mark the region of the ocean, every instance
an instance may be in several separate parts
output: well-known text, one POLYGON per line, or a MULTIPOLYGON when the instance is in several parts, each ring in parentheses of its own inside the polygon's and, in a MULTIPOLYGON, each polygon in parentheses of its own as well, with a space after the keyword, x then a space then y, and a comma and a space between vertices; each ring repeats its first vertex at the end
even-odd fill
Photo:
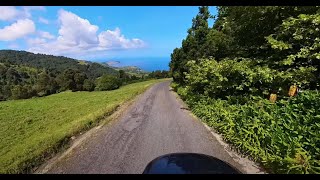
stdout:
POLYGON ((127 66, 136 66, 142 69, 143 70, 151 72, 151 71, 160 70, 169 70, 169 67, 170 57, 145 57, 141 58, 114 58, 107 60, 96 60, 96 62, 104 62, 113 61, 117 61, 121 62, 112 66, 114 66, 118 67, 127 66))

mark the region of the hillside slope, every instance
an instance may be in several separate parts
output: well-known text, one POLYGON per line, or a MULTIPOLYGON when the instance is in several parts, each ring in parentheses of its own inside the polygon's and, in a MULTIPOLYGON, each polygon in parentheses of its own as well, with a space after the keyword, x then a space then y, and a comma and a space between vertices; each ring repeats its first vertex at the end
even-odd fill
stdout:
POLYGON ((85 73, 89 78, 95 78, 99 77, 104 74, 111 74, 116 75, 119 73, 111 67, 102 66, 101 64, 88 61, 78 60, 61 56, 57 56, 40 54, 36 54, 24 51, 6 50, 0 50, 0 63, 7 63, 16 65, 20 65, 27 66, 35 68, 44 69, 44 68, 51 72, 56 73, 60 73, 69 68, 78 70, 85 73))
POLYGON ((36 96, 43 96, 67 90, 78 91, 84 91, 82 90, 90 91, 94 90, 95 84, 95 80, 99 77, 106 74, 118 76, 120 72, 110 67, 106 67, 100 64, 82 60, 78 60, 65 57, 39 54, 35 54, 24 51, 4 50, 0 50, 0 101, 14 99, 24 99, 36 96))

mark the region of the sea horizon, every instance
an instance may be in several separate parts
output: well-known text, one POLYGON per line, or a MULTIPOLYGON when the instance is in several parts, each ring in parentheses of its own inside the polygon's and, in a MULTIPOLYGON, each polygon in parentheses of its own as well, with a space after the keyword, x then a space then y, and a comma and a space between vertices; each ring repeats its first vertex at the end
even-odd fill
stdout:
POLYGON ((161 70, 169 70, 169 67, 170 57, 126 57, 122 58, 114 58, 102 59, 90 60, 93 62, 97 62, 101 63, 104 62, 117 61, 120 62, 111 66, 117 67, 132 66, 136 66, 145 71, 152 72, 150 71, 161 70))

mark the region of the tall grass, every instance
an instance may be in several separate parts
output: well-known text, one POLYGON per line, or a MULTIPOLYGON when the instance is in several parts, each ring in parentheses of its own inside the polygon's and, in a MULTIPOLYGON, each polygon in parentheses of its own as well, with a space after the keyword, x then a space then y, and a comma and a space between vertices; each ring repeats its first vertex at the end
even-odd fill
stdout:
POLYGON ((186 102, 194 114, 207 124, 223 135, 224 139, 235 147, 244 154, 263 165, 266 170, 272 173, 295 173, 293 174, 309 173, 320 174, 320 169, 320 95, 318 91, 305 91, 299 94, 295 97, 285 99, 272 103, 268 100, 259 97, 243 98, 232 97, 227 100, 215 99, 189 92, 186 89, 173 84, 173 87, 186 102))

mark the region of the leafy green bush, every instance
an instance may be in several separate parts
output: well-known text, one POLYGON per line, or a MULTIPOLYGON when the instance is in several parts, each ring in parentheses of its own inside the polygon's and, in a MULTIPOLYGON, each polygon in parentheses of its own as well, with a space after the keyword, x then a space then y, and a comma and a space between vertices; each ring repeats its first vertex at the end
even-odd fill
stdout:
POLYGON ((190 107, 195 115, 212 127, 224 135, 225 140, 232 144, 245 154, 250 156, 256 161, 262 163, 267 170, 277 173, 320 173, 320 111, 320 93, 317 91, 306 91, 301 93, 296 97, 280 100, 274 104, 266 100, 259 97, 253 97, 246 103, 242 105, 235 103, 231 99, 227 100, 214 99, 201 95, 194 95, 188 94, 186 102, 190 107))
POLYGON ((85 79, 83 83, 83 89, 86 91, 93 91, 95 87, 94 81, 90 79, 85 79))
POLYGON ((320 23, 320 14, 306 15, 308 14, 301 14, 296 18, 291 17, 287 19, 277 28, 277 32, 270 35, 266 38, 273 49, 277 50, 277 54, 283 55, 286 57, 278 65, 297 65, 301 66, 310 65, 318 66, 318 64, 313 61, 318 61, 320 58, 320 52, 319 54, 320 46, 320 31, 319 27, 320 23))
POLYGON ((121 83, 120 79, 115 76, 110 75, 106 74, 101 77, 97 79, 97 81, 96 90, 103 91, 108 90, 112 90, 117 89, 121 86, 122 82, 121 83))
MULTIPOLYGON (((320 14, 318 13, 316 14, 300 14, 297 18, 291 17, 283 21, 283 23, 278 27, 276 32, 270 35, 266 38, 269 44, 274 51, 273 55, 268 59, 275 69, 300 69, 302 68, 312 70, 314 73, 314 77, 309 77, 312 84, 306 84, 312 88, 319 88, 320 70, 319 64, 320 56, 320 14)), ((300 85, 300 81, 296 82, 300 85)))
POLYGON ((190 87, 193 93, 203 94, 210 97, 226 99, 229 96, 260 95, 258 96, 267 95, 271 93, 278 93, 283 96, 287 94, 290 85, 298 82, 301 86, 309 83, 313 78, 313 74, 314 68, 309 68, 299 67, 301 68, 285 71, 280 71, 269 68, 265 65, 259 65, 260 61, 246 58, 237 58, 235 59, 225 59, 219 62, 213 59, 203 59, 199 62, 193 61, 188 61, 187 66, 189 68, 189 72, 185 73, 186 85, 190 87))

